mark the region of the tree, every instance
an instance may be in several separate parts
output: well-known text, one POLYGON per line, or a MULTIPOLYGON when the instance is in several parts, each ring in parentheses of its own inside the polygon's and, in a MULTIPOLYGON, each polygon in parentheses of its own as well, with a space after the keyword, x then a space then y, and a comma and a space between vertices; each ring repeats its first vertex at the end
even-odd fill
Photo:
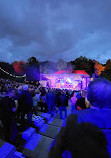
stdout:
POLYGON ((87 72, 88 66, 88 59, 86 57, 80 56, 79 58, 75 59, 76 69, 81 70, 86 70, 87 72))
POLYGON ((111 81, 111 69, 106 69, 108 70, 102 71, 100 76, 105 78, 111 81))
POLYGON ((105 66, 104 66, 97 61, 95 63, 95 75, 96 73, 99 77, 101 74, 101 72, 105 70, 105 66))
POLYGON ((111 69, 111 60, 109 60, 111 59, 107 60, 105 68, 105 70, 107 70, 111 69))
POLYGON ((94 64, 95 64, 93 60, 89 59, 85 58, 87 57, 80 56, 79 58, 75 59, 76 60, 71 62, 74 66, 75 64, 75 69, 78 70, 84 70, 90 75, 92 75, 94 72, 94 64))
POLYGON ((39 64, 38 60, 34 57, 32 57, 28 59, 27 62, 28 65, 35 65, 35 66, 39 65, 39 64))
POLYGON ((17 73, 22 75, 23 74, 25 73, 25 62, 23 61, 15 61, 12 63, 14 68, 17 73))
POLYGON ((13 65, 6 62, 0 62, 0 67, 7 72, 13 74, 13 75, 17 75, 14 69, 13 65))

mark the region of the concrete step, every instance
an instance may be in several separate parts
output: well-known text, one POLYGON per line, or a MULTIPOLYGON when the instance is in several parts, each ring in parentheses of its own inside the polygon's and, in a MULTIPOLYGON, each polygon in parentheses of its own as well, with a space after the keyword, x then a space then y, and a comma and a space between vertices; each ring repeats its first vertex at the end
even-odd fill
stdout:
POLYGON ((44 117, 48 122, 50 120, 51 116, 51 114, 43 113, 42 112, 41 117, 44 117))
POLYGON ((16 151, 16 147, 11 144, 4 141, 5 140, 0 139, 0 158, 3 158, 1 157, 6 158, 23 158, 27 157, 20 152, 16 151))
POLYGON ((52 125, 45 124, 41 129, 39 133, 42 135, 44 135, 51 138, 55 138, 57 136, 58 132, 59 131, 61 127, 52 126, 52 125))
POLYGON ((50 120, 51 116, 51 114, 40 112, 38 112, 38 115, 42 117, 46 120, 46 122, 50 120))
POLYGON ((6 142, 0 149, 0 158, 12 158, 12 157, 15 152, 15 146, 12 145, 6 142))
POLYGON ((31 158, 48 158, 48 150, 52 141, 53 141, 53 139, 46 136, 40 135, 40 134, 35 134, 32 139, 33 140, 31 140, 25 145, 23 150, 22 153, 31 158), (38 135, 39 135, 39 141, 38 139, 38 135), (30 145, 31 144, 33 145, 30 145))
POLYGON ((41 119, 43 120, 40 120, 38 123, 38 120, 34 120, 34 125, 38 128, 38 132, 40 130, 45 123, 45 120, 41 119))
POLYGON ((25 158, 27 157, 23 154, 17 151, 12 155, 12 157, 10 158, 25 158))
POLYGON ((22 137, 24 139, 27 141, 30 140, 30 139, 35 132, 36 131, 35 128, 30 127, 30 128, 24 131, 22 137))
POLYGON ((60 114, 58 112, 54 118, 60 119, 60 114))
POLYGON ((48 122, 48 124, 53 126, 60 127, 62 126, 63 122, 64 121, 56 118, 51 118, 48 122))
POLYGON ((41 138, 41 135, 36 133, 34 133, 30 139, 31 140, 27 141, 24 145, 24 148, 26 148, 33 151, 37 145, 41 138))

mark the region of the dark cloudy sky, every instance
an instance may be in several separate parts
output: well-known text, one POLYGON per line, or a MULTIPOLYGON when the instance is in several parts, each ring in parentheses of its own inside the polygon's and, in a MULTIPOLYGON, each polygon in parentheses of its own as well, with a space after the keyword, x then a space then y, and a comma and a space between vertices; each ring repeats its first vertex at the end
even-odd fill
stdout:
POLYGON ((10 62, 17 60, 22 60, 26 61, 29 57, 34 56, 40 61, 47 60, 57 61, 60 57, 61 58, 67 61, 73 60, 81 55, 90 58, 95 59, 103 63, 104 63, 110 58, 111 60, 111 0, 0 0, 0 60, 10 62))

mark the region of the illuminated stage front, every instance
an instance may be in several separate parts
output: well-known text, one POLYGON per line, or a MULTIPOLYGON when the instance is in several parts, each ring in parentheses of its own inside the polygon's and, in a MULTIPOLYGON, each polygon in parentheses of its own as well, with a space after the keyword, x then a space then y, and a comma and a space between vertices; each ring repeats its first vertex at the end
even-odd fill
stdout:
MULTIPOLYGON (((89 75, 79 74, 74 74, 70 73, 72 74, 41 74, 41 79, 44 77, 45 78, 47 79, 45 80, 44 81, 45 84, 44 87, 50 86, 48 87, 55 88, 65 89, 80 90, 84 90, 82 89, 86 90, 89 83, 91 79, 89 75)), ((43 80, 40 81, 42 81, 43 84, 43 80)))

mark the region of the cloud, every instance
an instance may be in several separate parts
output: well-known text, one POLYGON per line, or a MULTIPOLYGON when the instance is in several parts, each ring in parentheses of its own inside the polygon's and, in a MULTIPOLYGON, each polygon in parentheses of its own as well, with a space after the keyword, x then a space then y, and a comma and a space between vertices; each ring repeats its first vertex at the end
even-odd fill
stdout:
POLYGON ((15 60, 24 60, 26 61, 29 57, 34 56, 39 60, 51 60, 56 61, 60 58, 68 61, 73 60, 77 57, 82 55, 91 58, 104 62, 111 57, 109 53, 111 49, 110 43, 111 39, 111 19, 110 21, 111 13, 111 1, 107 0, 101 0, 101 2, 95 0, 91 1, 85 0, 50 0, 44 1, 46 0, 21 0, 23 1, 15 0, 9 0, 7 3, 7 0, 1 0, 0 3, 0 59, 6 61, 11 62, 15 60))

